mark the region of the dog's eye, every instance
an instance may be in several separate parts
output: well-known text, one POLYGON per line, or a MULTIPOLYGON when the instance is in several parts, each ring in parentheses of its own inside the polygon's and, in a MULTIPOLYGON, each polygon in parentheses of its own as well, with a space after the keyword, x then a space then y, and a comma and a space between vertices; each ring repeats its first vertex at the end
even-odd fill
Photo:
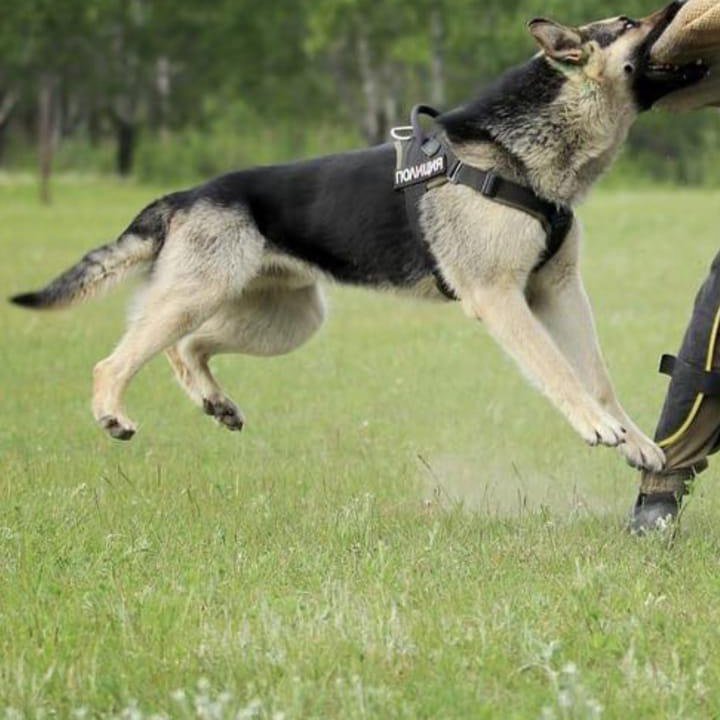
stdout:
POLYGON ((627 17, 622 17, 618 20, 623 23, 623 30, 628 31, 639 27, 640 23, 637 21, 627 17))

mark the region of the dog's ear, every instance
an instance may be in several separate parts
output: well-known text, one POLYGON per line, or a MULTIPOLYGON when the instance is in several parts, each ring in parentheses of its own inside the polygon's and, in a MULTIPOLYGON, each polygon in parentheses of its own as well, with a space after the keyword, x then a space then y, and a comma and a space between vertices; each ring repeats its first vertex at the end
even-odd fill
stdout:
POLYGON ((531 21, 528 25, 529 30, 544 53, 549 57, 557 61, 577 65, 583 64, 587 60, 587 56, 580 33, 575 29, 567 27, 544 18, 538 18, 531 21))

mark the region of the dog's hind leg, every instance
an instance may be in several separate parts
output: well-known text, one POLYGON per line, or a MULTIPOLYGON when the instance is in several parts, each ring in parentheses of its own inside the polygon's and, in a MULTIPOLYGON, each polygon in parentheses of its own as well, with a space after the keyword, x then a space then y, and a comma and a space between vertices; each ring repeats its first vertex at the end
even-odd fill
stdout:
POLYGON ((222 389, 210 370, 208 362, 212 355, 224 353, 240 353, 265 357, 286 354, 305 343, 321 326, 325 317, 325 302, 320 288, 314 284, 291 288, 281 287, 247 292, 235 301, 224 304, 217 313, 193 333, 166 352, 180 383, 193 401, 222 425, 232 430, 240 430, 245 422, 242 413, 222 389))
POLYGON ((208 415, 215 418, 219 423, 232 431, 241 431, 245 421, 242 412, 234 402, 228 397, 211 372, 209 365, 211 350, 198 341, 191 335, 165 352, 178 380, 189 396, 208 415))
POLYGON ((113 353, 94 368, 93 411, 95 418, 110 435, 119 439, 129 439, 135 433, 135 426, 122 411, 122 396, 128 384, 147 361, 201 326, 230 298, 240 296, 243 288, 259 269, 264 241, 252 224, 239 212, 203 204, 190 210, 177 231, 169 236, 155 268, 149 285, 123 339, 113 353))
POLYGON ((184 335, 199 326, 217 307, 209 297, 197 303, 197 287, 186 286, 177 288, 177 292, 150 292, 142 310, 132 322, 127 332, 113 353, 95 366, 93 390, 93 414, 100 425, 113 437, 124 440, 130 439, 135 432, 135 426, 125 415, 122 409, 122 396, 130 381, 148 360, 184 335))

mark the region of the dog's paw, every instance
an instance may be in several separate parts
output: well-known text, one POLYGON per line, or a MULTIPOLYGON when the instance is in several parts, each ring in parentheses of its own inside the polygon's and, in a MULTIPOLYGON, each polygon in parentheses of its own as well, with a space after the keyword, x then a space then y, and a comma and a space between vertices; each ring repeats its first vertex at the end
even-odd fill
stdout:
POLYGON ((597 404, 593 403, 577 409, 569 415, 573 427, 588 444, 593 447, 601 445, 611 447, 621 446, 626 440, 627 430, 621 423, 597 404))
POLYGON ((232 401, 227 398, 222 397, 220 398, 207 398, 203 399, 203 409, 206 414, 214 418, 222 425, 232 431, 241 431, 245 423, 245 419, 242 413, 239 409, 232 401))
POLYGON ((657 473, 663 470, 666 460, 664 453, 656 444, 636 428, 632 428, 628 431, 626 442, 618 448, 619 451, 631 467, 642 470, 646 470, 657 473))
POLYGON ((98 420, 99 425, 113 438, 118 440, 127 441, 131 439, 136 434, 136 426, 131 422, 126 419, 119 416, 105 415, 98 420))

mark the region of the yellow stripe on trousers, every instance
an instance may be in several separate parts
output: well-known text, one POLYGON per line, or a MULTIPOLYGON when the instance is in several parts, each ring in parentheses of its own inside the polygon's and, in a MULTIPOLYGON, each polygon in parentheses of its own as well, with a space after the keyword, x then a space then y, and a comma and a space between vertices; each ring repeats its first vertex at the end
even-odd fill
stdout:
MULTIPOLYGON (((666 448, 679 440, 688 430, 697 416, 705 396, 700 393, 696 398, 689 415, 683 424, 673 435, 666 439, 658 443, 661 448, 666 448)), ((718 332, 720 329, 720 308, 719 308, 714 321, 712 333, 707 355, 705 371, 711 372, 713 368, 713 361, 717 342, 718 332)))

